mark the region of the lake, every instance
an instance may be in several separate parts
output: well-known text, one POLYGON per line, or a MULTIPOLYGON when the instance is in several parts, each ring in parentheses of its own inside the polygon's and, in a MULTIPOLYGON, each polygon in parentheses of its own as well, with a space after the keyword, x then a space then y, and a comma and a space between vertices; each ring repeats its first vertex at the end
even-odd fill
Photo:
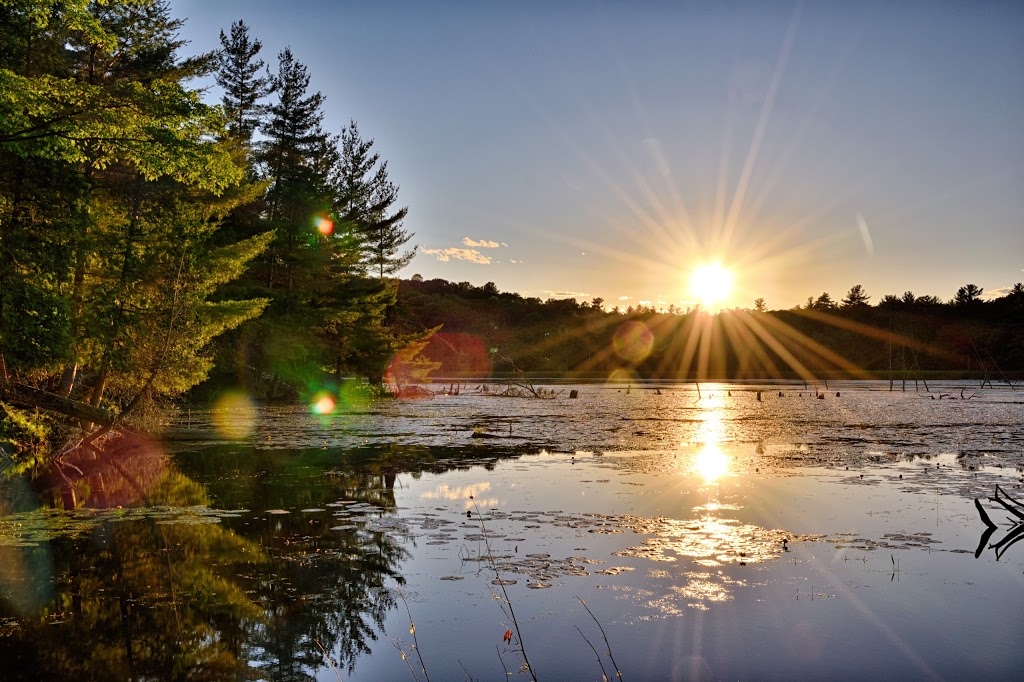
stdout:
POLYGON ((1024 543, 1014 545, 1017 518, 989 497, 1024 498, 1024 391, 947 381, 904 391, 879 381, 820 384, 669 384, 546 386, 551 398, 501 397, 477 383, 432 399, 367 403, 354 399, 316 407, 256 407, 240 396, 227 396, 214 410, 183 409, 163 437, 125 436, 107 448, 109 456, 70 455, 59 471, 3 480, 0 498, 0 679, 384 680, 527 679, 525 659, 539 680, 657 679, 1012 679, 1024 664, 1024 543), (975 498, 998 527, 987 535, 975 498))

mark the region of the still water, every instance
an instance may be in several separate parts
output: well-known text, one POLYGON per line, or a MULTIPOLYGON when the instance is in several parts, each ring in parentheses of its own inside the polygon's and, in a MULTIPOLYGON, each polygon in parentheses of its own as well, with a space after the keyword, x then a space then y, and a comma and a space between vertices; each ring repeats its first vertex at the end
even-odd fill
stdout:
POLYGON ((524 654, 538 679, 673 679, 1019 679, 1024 665, 1024 542, 1012 547, 1015 516, 989 499, 997 489, 1024 500, 1024 392, 949 383, 893 393, 882 383, 831 383, 827 386, 688 385, 558 386, 547 399, 497 397, 469 385, 460 394, 410 402, 340 403, 327 415, 304 408, 255 408, 241 400, 212 411, 186 410, 162 438, 126 437, 110 447, 113 458, 70 457, 59 472, 0 482, 0 679, 268 679, 275 680, 530 679, 522 670, 524 654), (974 499, 978 497, 997 528, 988 538, 974 499))

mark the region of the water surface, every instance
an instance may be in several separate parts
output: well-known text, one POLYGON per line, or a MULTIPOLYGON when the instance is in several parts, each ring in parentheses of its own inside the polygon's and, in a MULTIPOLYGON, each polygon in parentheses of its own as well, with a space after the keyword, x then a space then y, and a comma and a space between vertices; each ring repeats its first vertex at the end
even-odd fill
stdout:
POLYGON ((0 522, 0 678, 159 679, 416 679, 423 664, 433 679, 522 679, 520 643, 540 679, 599 679, 617 664, 625 679, 1016 678, 1022 662, 1024 542, 998 556, 990 546, 1013 531, 1006 511, 988 500, 997 486, 1022 499, 1024 393, 960 384, 930 385, 930 392, 888 392, 888 384, 832 383, 815 387, 712 385, 676 386, 557 387, 553 400, 502 398, 467 390, 425 401, 343 405, 332 415, 316 415, 301 407, 229 413, 229 423, 254 424, 251 434, 225 428, 225 414, 192 409, 162 439, 124 438, 113 461, 74 460, 57 475, 4 481, 0 522), (975 497, 1001 527, 979 548, 983 531, 975 497))

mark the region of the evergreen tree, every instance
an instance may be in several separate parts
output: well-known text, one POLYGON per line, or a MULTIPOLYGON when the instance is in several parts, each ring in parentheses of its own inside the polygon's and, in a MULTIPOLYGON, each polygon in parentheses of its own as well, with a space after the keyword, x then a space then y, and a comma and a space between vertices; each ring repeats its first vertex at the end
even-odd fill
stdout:
POLYGON ((266 274, 267 288, 283 288, 290 297, 296 287, 295 277, 302 273, 301 261, 309 254, 304 252, 314 238, 313 218, 316 213, 330 208, 330 197, 314 159, 326 150, 328 137, 321 128, 323 97, 320 92, 308 93, 310 78, 307 68, 287 48, 279 54, 279 69, 271 82, 278 96, 278 100, 268 106, 268 117, 263 130, 267 138, 263 145, 261 157, 268 186, 266 217, 278 236, 272 246, 266 274))
POLYGON ((415 248, 400 254, 400 249, 414 236, 401 226, 408 213, 408 207, 394 209, 399 188, 389 180, 386 161, 380 161, 379 154, 373 151, 374 140, 362 140, 355 121, 351 121, 341 134, 340 162, 334 180, 336 192, 336 210, 342 223, 362 240, 365 253, 364 262, 368 269, 380 278, 394 274, 414 258, 415 248))
POLYGON ((826 292, 824 292, 816 299, 811 303, 809 303, 809 307, 814 310, 825 311, 831 310, 837 307, 830 295, 826 292))
POLYGON ((262 48, 262 43, 249 37, 248 26, 240 19, 232 24, 229 37, 221 30, 220 39, 222 47, 219 56, 219 69, 216 75, 216 83, 225 90, 221 100, 228 117, 228 131, 246 145, 250 144, 254 133, 260 128, 267 108, 261 101, 273 92, 270 76, 257 75, 266 67, 265 62, 257 57, 262 48))
POLYGON ((959 288, 952 302, 956 307, 968 307, 977 305, 981 300, 982 289, 973 284, 968 284, 959 288))
POLYGON ((846 308, 857 306, 866 306, 871 297, 866 294, 861 284, 857 284, 852 287, 842 301, 841 307, 846 308))

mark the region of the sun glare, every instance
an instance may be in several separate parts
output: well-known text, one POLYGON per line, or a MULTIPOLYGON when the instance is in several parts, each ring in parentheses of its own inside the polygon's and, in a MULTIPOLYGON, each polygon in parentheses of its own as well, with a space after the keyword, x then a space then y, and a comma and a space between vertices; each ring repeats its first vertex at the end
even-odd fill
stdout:
POLYGON ((690 279, 690 295, 696 299, 702 307, 710 307, 723 301, 729 296, 732 288, 733 276, 731 272, 718 263, 709 263, 697 267, 692 273, 690 279))

